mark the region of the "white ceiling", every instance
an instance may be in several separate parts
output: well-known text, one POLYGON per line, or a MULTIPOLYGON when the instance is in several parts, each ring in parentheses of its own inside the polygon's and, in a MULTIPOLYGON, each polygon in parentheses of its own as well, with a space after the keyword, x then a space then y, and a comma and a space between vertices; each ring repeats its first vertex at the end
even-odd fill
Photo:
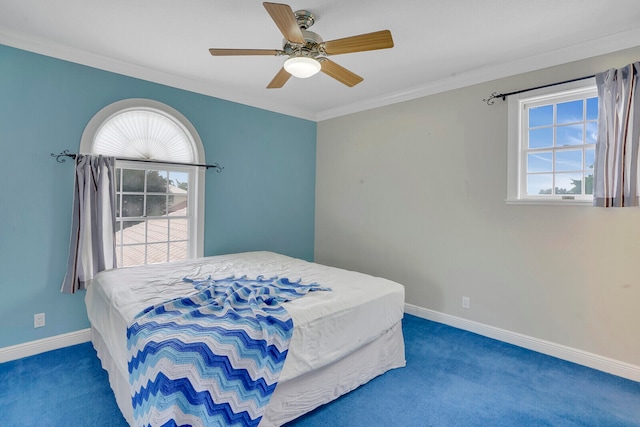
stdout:
POLYGON ((260 1, 216 0, 0 0, 0 43, 83 64, 311 120, 321 120, 438 92, 640 45, 640 0, 634 0, 323 0, 292 0, 287 2, 293 10, 306 9, 317 15, 312 30, 328 40, 386 29, 391 31, 396 46, 390 49, 331 56, 332 60, 364 77, 364 81, 351 89, 321 73, 308 79, 291 78, 282 89, 265 89, 286 58, 266 56, 236 57, 212 57, 207 50, 211 47, 281 49, 282 36, 260 1))

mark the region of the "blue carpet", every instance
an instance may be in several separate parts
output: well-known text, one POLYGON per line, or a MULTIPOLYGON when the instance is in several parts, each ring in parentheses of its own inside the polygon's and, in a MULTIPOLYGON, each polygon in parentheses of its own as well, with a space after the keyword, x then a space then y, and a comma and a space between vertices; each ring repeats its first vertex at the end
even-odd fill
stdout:
POLYGON ((287 427, 304 427, 336 425, 363 426, 624 426, 640 426, 640 383, 628 380, 444 325, 407 315, 402 323, 405 337, 407 367, 391 371, 333 402, 289 423, 287 427))
MULTIPOLYGON (((407 315, 403 322, 406 346, 407 367, 391 371, 333 402, 289 423, 286 427, 367 426, 640 426, 640 383, 607 374, 437 323, 407 315)), ((109 387, 106 372, 102 370, 91 344, 86 343, 6 363, 0 365, 0 426, 93 426, 118 427, 126 425, 109 387)))
POLYGON ((15 427, 49 427, 84 426, 124 427, 128 425, 117 407, 114 396, 109 386, 107 373, 103 370, 91 343, 85 343, 1 364, 0 369, 0 425, 15 427))

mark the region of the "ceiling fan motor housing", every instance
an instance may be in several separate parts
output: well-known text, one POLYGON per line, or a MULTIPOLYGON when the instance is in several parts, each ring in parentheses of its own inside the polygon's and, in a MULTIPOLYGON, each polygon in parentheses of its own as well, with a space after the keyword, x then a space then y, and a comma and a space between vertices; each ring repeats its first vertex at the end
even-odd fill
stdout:
POLYGON ((306 10, 299 10, 294 13, 298 25, 305 41, 305 45, 302 45, 288 41, 287 39, 283 39, 283 50, 285 54, 291 57, 303 57, 316 58, 323 53, 320 46, 323 40, 317 33, 308 30, 315 22, 316 18, 314 14, 306 10))
POLYGON ((322 54, 321 47, 323 40, 318 34, 308 30, 300 29, 305 40, 305 44, 303 45, 292 43, 284 38, 283 43, 283 50, 287 56, 304 56, 314 58, 322 54))

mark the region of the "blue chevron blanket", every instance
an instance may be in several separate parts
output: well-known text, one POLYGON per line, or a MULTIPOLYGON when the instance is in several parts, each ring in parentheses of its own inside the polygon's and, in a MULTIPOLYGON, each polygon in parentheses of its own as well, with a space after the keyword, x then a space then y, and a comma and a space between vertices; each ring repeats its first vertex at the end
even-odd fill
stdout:
POLYGON ((258 426, 276 385, 286 357, 293 330, 293 321, 280 303, 298 298, 311 291, 330 290, 315 284, 306 285, 283 278, 266 279, 261 276, 252 280, 245 277, 216 280, 190 280, 198 291, 194 296, 175 299, 149 308, 138 314, 127 330, 129 358, 128 366, 134 416, 136 426, 258 426))

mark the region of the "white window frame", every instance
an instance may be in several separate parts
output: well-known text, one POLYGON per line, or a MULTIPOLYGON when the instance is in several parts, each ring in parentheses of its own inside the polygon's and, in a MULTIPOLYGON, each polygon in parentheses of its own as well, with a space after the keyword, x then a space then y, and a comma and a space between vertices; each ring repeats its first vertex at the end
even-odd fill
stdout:
MULTIPOLYGON (((102 154, 93 151, 94 141, 102 126, 112 117, 127 111, 141 110, 152 111, 160 114, 171 120, 181 128, 187 137, 193 157, 193 163, 202 164, 206 163, 205 158, 203 144, 196 129, 185 116, 173 108, 163 103, 153 100, 138 98, 132 98, 119 101, 106 106, 93 116, 87 125, 82 136, 79 153, 88 154, 102 154)), ((189 230, 189 243, 188 258, 202 257, 204 253, 204 217, 205 195, 205 168, 194 166, 179 166, 184 170, 190 169, 192 179, 189 183, 190 188, 189 193, 188 208, 191 219, 189 230)), ((166 170, 177 166, 145 161, 144 163, 136 162, 129 162, 125 160, 116 160, 116 167, 166 170)), ((155 159, 163 161, 170 161, 170 159, 155 159)))
MULTIPOLYGON (((597 97, 597 90, 595 78, 582 80, 538 89, 509 96, 508 101, 508 138, 507 193, 506 204, 571 205, 591 206, 593 202, 593 195, 556 195, 552 196, 544 195, 526 195, 527 158, 525 145, 527 140, 528 118, 525 112, 528 105, 536 105, 552 104, 569 101, 581 97, 597 97)), ((582 144, 574 147, 584 147, 582 144)))

